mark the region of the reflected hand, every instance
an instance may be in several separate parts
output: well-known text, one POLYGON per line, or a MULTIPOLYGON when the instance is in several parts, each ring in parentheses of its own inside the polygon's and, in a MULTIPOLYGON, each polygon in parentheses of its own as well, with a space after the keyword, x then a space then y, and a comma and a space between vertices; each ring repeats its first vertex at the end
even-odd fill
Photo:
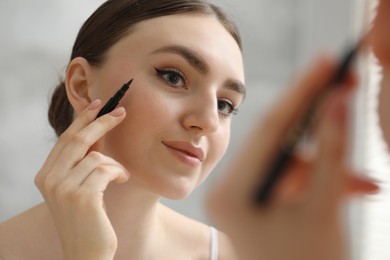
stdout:
POLYGON ((347 146, 348 134, 348 100, 356 83, 353 74, 328 97, 321 108, 319 121, 314 132, 314 139, 317 149, 309 156, 296 153, 291 165, 286 171, 283 178, 278 184, 269 203, 263 206, 253 204, 254 189, 261 179, 261 173, 265 171, 268 163, 280 146, 280 142, 306 107, 309 101, 326 85, 336 69, 336 63, 324 57, 317 61, 293 88, 289 89, 282 98, 270 111, 263 122, 256 127, 243 149, 224 177, 213 190, 208 201, 208 207, 212 218, 220 229, 228 234, 242 259, 295 260, 345 260, 347 254, 341 215, 343 202, 353 194, 370 193, 376 191, 378 187, 371 181, 356 176, 348 164, 347 146))

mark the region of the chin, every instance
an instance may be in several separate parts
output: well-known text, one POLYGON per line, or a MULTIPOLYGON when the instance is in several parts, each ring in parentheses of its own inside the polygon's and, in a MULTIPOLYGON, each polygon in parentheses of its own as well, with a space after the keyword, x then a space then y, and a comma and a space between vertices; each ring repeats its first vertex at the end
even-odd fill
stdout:
POLYGON ((158 187, 160 188, 158 192, 162 197, 172 200, 180 200, 184 199, 190 195, 195 188, 195 187, 194 183, 190 182, 187 180, 183 181, 183 180, 172 184, 172 183, 167 184, 165 187, 158 187))
POLYGON ((190 195, 193 190, 194 189, 177 189, 173 188, 173 189, 166 191, 160 193, 162 197, 167 198, 165 199, 176 200, 181 200, 186 198, 190 195))

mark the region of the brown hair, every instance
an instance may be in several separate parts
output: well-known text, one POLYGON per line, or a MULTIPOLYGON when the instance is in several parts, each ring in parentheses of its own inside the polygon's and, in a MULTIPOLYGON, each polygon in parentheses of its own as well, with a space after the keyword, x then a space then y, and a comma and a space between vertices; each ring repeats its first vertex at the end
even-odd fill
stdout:
MULTIPOLYGON (((77 57, 83 57, 92 65, 99 66, 103 62, 105 54, 113 45, 129 33, 136 23, 149 19, 168 15, 184 13, 197 13, 215 16, 232 36, 237 43, 240 49, 242 49, 241 38, 234 22, 218 7, 205 0, 108 0, 99 7, 87 20, 81 28, 77 36, 70 59, 71 60, 77 57)), ((61 82, 55 89, 52 97, 48 113, 49 122, 59 137, 69 126, 72 122, 73 118, 73 108, 68 100, 64 82, 61 82)))

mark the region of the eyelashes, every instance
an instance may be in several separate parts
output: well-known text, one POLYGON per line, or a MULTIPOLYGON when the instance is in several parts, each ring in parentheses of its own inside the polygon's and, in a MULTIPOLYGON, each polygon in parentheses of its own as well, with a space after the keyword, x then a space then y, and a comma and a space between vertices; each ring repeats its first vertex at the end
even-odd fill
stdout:
MULTIPOLYGON (((181 88, 186 89, 188 89, 187 84, 187 80, 184 74, 179 70, 175 68, 167 68, 161 69, 156 67, 154 68, 158 76, 167 84, 171 87, 179 89, 181 88)), ((217 102, 217 108, 219 113, 224 117, 227 117, 238 114, 238 109, 231 100, 223 98, 219 98, 217 102)))
POLYGON ((165 82, 173 87, 177 88, 184 87, 185 89, 186 83, 186 79, 183 73, 180 71, 174 68, 161 69, 155 68, 155 69, 157 73, 165 82))
POLYGON ((226 116, 232 115, 236 115, 238 112, 238 108, 234 106, 232 102, 229 100, 221 99, 217 101, 218 111, 222 114, 226 116))

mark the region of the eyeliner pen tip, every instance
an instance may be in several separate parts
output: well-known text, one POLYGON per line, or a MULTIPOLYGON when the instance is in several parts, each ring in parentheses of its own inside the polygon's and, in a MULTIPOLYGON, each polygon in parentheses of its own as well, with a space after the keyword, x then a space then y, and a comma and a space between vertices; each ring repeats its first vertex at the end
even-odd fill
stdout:
POLYGON ((130 79, 132 80, 128 80, 130 81, 126 83, 126 85, 130 85, 132 83, 133 79, 130 79))

